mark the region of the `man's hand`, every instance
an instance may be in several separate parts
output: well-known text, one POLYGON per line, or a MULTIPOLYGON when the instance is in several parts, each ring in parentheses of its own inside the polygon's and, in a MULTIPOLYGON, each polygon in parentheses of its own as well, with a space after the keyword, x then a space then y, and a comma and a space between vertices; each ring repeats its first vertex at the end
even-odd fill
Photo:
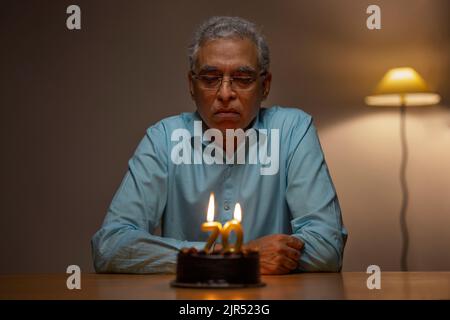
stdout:
POLYGON ((260 257, 260 270, 262 274, 286 274, 297 268, 300 255, 300 252, 304 245, 304 242, 295 237, 283 234, 275 234, 256 239, 247 243, 243 248, 250 249, 255 249, 259 251, 260 257))

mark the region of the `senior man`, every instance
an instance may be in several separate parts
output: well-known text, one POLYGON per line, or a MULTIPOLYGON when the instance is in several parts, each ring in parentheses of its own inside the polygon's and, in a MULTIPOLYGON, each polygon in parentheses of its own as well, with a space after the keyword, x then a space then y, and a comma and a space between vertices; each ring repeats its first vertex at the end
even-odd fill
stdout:
POLYGON ((269 47, 253 23, 238 17, 212 17, 203 23, 195 33, 189 52, 190 69, 188 76, 190 94, 197 107, 197 111, 163 119, 149 128, 129 162, 128 171, 113 199, 102 226, 92 239, 94 265, 97 272, 139 273, 171 273, 175 271, 177 251, 184 247, 203 248, 208 235, 200 230, 201 224, 205 221, 208 199, 213 192, 216 200, 215 220, 224 223, 233 218, 233 209, 236 202, 241 204, 245 247, 260 250, 260 271, 264 274, 284 274, 297 271, 337 271, 341 269, 347 232, 343 225, 339 203, 311 117, 300 109, 279 107, 261 108, 261 103, 269 94, 272 77, 269 68, 269 47), (162 230, 160 236, 154 233, 158 227, 162 230))

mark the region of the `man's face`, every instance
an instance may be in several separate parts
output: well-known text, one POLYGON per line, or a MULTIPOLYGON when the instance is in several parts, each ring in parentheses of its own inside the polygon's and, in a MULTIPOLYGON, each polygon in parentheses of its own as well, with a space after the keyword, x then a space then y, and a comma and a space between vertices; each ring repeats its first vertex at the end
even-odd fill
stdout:
POLYGON ((251 40, 247 39, 231 38, 233 39, 220 39, 208 41, 198 49, 196 64, 194 68, 195 76, 189 72, 189 82, 191 94, 196 103, 199 114, 208 127, 218 129, 224 133, 226 129, 243 129, 247 128, 258 112, 262 101, 269 93, 271 77, 270 73, 260 77, 261 71, 258 67, 258 55, 257 48, 251 40), (210 84, 224 75, 223 80, 217 88, 210 84), (236 79, 232 85, 229 81, 230 77, 236 79))

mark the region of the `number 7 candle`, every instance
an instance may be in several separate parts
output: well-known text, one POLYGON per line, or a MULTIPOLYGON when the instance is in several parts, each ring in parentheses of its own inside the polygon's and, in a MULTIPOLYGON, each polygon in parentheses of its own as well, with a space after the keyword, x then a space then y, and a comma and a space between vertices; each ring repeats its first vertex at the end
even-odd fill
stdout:
POLYGON ((213 221, 214 219, 214 212, 215 208, 214 201, 214 195, 215 194, 211 193, 208 207, 207 216, 207 222, 203 222, 201 230, 206 232, 211 231, 211 233, 207 241, 204 249, 207 253, 211 253, 213 245, 220 233, 221 233, 222 227, 221 223, 213 221))

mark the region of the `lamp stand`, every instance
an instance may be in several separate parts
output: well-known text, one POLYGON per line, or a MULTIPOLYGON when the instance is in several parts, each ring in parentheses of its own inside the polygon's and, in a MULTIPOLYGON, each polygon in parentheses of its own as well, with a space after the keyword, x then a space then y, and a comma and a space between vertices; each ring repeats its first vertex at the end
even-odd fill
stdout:
POLYGON ((402 236, 401 264, 401 271, 408 271, 408 264, 407 260, 409 245, 409 237, 407 225, 406 216, 409 195, 408 192, 406 177, 406 171, 408 156, 408 152, 407 143, 405 122, 406 118, 406 109, 405 105, 404 96, 401 96, 402 101, 400 109, 400 124, 401 150, 400 180, 402 193, 402 201, 400 215, 400 224, 402 236))

